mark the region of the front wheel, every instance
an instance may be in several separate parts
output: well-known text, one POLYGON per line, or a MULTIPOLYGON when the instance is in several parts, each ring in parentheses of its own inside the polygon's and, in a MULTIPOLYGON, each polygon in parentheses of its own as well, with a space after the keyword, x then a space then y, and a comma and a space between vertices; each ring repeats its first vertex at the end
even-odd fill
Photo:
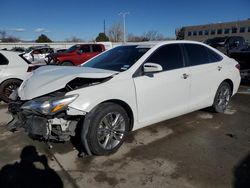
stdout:
POLYGON ((214 101, 212 108, 212 110, 219 113, 223 113, 226 109, 227 107, 232 94, 231 88, 229 84, 230 83, 224 82, 222 82, 219 87, 217 91, 215 96, 214 101))
POLYGON ((93 154, 100 155, 107 155, 116 152, 122 144, 126 135, 128 131, 129 125, 129 118, 126 112, 120 105, 113 103, 106 103, 99 105, 90 118, 90 122, 89 129, 87 135, 87 141, 90 149, 93 154))
POLYGON ((15 90, 21 85, 22 81, 17 79, 10 79, 8 80, 7 80, 0 85, 0 97, 3 101, 7 103, 11 101, 9 97, 12 93, 15 90))

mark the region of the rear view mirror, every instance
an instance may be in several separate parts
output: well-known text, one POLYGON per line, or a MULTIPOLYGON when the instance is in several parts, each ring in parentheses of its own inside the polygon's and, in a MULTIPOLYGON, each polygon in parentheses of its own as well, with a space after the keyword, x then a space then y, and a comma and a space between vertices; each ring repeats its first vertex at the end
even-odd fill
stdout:
POLYGON ((147 73, 159 72, 163 70, 162 66, 158 64, 154 63, 153 63, 147 62, 149 63, 145 63, 143 66, 143 70, 146 74, 147 73))

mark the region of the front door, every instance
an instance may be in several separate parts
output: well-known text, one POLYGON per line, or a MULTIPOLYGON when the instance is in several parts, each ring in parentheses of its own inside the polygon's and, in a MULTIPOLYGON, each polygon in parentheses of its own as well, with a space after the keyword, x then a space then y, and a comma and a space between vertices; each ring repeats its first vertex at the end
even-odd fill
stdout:
POLYGON ((189 69, 184 67, 183 58, 182 52, 179 44, 169 44, 161 47, 152 54, 146 62, 155 63, 159 64, 163 67, 163 71, 149 75, 145 74, 134 78, 134 82, 136 90, 137 103, 138 107, 138 119, 139 123, 146 124, 157 122, 163 120, 177 116, 187 112, 187 104, 189 96, 190 81, 189 76, 189 69))

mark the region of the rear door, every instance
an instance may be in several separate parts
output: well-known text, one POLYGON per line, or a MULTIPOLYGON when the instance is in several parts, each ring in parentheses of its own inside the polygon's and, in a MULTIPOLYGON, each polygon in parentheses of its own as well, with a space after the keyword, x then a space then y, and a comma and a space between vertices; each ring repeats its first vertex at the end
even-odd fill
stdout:
POLYGON ((134 82, 136 90, 136 94, 138 109, 138 119, 139 123, 152 123, 160 121, 169 118, 174 117, 187 112, 187 105, 189 94, 189 90, 190 82, 188 77, 189 73, 188 68, 185 68, 183 58, 182 51, 179 44, 170 44, 161 47, 152 54, 146 62, 155 63, 160 64, 163 68, 162 72, 147 74, 143 74, 134 78, 134 82))
POLYGON ((92 57, 91 58, 97 55, 102 52, 103 52, 103 50, 101 46, 102 45, 94 44, 92 46, 92 57))
POLYGON ((78 65, 86 61, 91 58, 92 54, 91 56, 91 50, 90 45, 81 45, 81 46, 78 51, 78 54, 76 56, 76 61, 75 61, 77 65, 78 65))
POLYGON ((215 94, 219 85, 221 81, 222 71, 223 68, 221 63, 222 57, 210 49, 205 46, 198 44, 194 44, 188 43, 190 44, 183 44, 186 54, 187 61, 187 65, 190 69, 190 76, 191 86, 190 93, 189 106, 190 110, 195 110, 203 108, 212 105, 215 94))

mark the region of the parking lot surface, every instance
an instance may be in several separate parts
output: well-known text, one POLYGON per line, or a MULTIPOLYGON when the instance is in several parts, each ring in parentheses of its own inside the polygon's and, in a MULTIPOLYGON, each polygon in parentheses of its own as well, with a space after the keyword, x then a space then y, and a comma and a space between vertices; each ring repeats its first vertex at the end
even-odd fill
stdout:
POLYGON ((6 131, 6 124, 11 118, 7 112, 7 106, 1 102, 0 106, 0 164, 1 172, 0 176, 7 177, 10 172, 20 173, 18 177, 23 177, 23 181, 29 181, 29 185, 35 185, 41 178, 40 174, 50 174, 51 179, 47 182, 43 182, 43 187, 47 183, 56 187, 160 187, 173 187, 177 188, 202 187, 250 187, 249 173, 250 169, 250 92, 249 86, 243 86, 233 98, 226 112, 223 114, 212 113, 206 110, 201 110, 176 118, 159 123, 136 131, 129 134, 124 145, 120 148, 118 152, 109 156, 91 156, 81 158, 77 157, 78 152, 70 142, 66 143, 52 144, 53 148, 49 150, 46 144, 31 140, 22 130, 14 133, 6 131), (25 152, 33 150, 29 153, 35 157, 26 161, 25 152), (32 178, 24 177, 28 173, 33 174, 32 178), (27 161, 33 164, 32 168, 27 166, 27 161), (34 149, 38 151, 38 154, 34 153, 34 149), (26 148, 34 148, 29 150, 26 148))

